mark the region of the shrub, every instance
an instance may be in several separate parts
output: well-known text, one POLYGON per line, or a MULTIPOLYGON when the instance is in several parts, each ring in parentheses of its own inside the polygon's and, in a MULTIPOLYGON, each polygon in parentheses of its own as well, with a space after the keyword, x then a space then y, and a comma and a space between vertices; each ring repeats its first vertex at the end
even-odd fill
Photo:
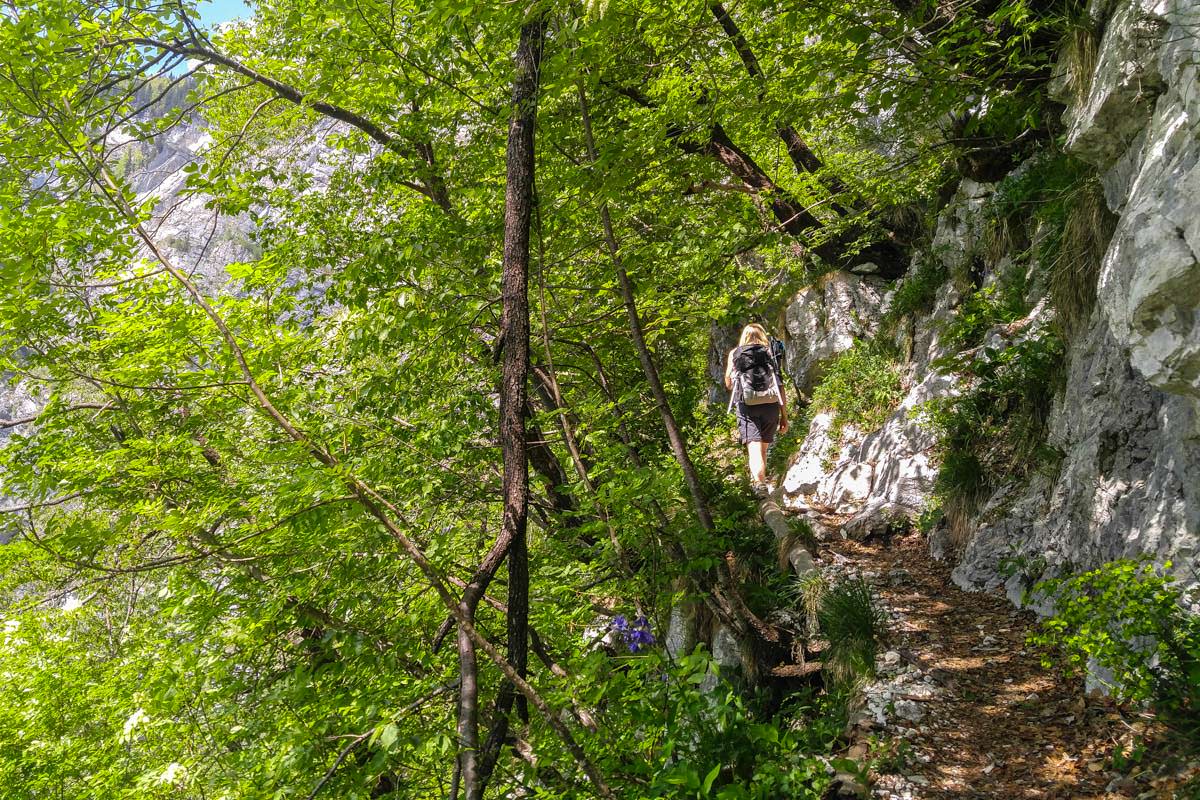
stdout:
POLYGON ((1004 481, 1023 477, 1039 466, 1057 464, 1061 453, 1045 443, 1049 414, 1063 378, 1063 346, 1060 337, 1047 331, 1003 349, 985 348, 967 358, 942 364, 961 371, 975 382, 962 395, 939 398, 925 405, 923 418, 939 437, 936 451, 940 464, 934 491, 954 537, 961 543, 968 519, 982 500, 1004 481))
POLYGON ((887 634, 887 616, 875 600, 869 583, 863 577, 846 579, 827 589, 820 596, 820 606, 817 616, 820 629, 830 645, 824 657, 825 670, 837 683, 843 684, 875 676, 875 653, 887 634))
POLYGON ((939 257, 931 256, 916 266, 915 270, 902 278, 897 284, 895 293, 882 321, 884 330, 893 330, 900 319, 911 314, 922 314, 930 312, 933 308, 938 289, 945 283, 949 276, 948 270, 939 257))
POLYGON ((1033 591, 1053 600, 1055 615, 1043 621, 1041 632, 1030 634, 1031 643, 1062 648, 1069 673, 1082 672, 1091 662, 1112 672, 1115 684, 1110 687, 1120 699, 1151 703, 1164 723, 1180 735, 1192 751, 1200 750, 1200 618, 1183 609, 1184 596, 1175 580, 1164 572, 1170 567, 1169 561, 1161 570, 1146 560, 1124 560, 1113 561, 1095 570, 1065 579, 1052 579, 1039 583, 1033 591))
POLYGON ((894 357, 887 353, 879 344, 859 341, 849 350, 841 354, 830 364, 812 396, 811 408, 815 410, 828 410, 834 413, 834 434, 836 439, 846 425, 852 425, 863 432, 879 428, 903 397, 901 371, 894 357))
POLYGON ((592 747, 622 797, 666 797, 682 799, 723 798, 730 800, 816 800, 823 797, 832 779, 824 767, 845 724, 844 698, 838 695, 794 695, 777 714, 766 696, 746 696, 736 687, 721 678, 717 664, 703 650, 674 660, 654 649, 645 654, 612 659, 599 653, 572 667, 574 682, 572 699, 592 709, 605 734, 592 747))

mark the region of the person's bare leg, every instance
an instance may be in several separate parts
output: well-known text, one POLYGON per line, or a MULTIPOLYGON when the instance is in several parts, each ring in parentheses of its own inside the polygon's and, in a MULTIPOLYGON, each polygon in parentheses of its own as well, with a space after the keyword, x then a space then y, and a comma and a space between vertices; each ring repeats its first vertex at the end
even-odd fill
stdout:
POLYGON ((763 483, 766 479, 766 443, 760 442, 748 442, 748 459, 752 482, 757 483, 763 483))

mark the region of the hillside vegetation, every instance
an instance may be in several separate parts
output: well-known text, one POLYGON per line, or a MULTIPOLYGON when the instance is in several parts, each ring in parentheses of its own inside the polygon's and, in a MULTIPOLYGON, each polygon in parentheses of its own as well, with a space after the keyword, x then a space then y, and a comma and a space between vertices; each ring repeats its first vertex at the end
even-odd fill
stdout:
MULTIPOLYGON (((728 457, 729 420, 705 402, 710 330, 775 313, 788 295, 834 269, 853 267, 899 283, 890 323, 930 304, 947 271, 911 272, 912 252, 963 178, 995 182, 1036 151, 1049 165, 1032 182, 1009 178, 993 213, 997 238, 1033 213, 1054 233, 1029 247, 1050 249, 1063 328, 1029 345, 1019 371, 985 370, 965 401, 934 409, 942 435, 944 509, 973 509, 988 483, 1039 458, 1054 360, 1093 300, 1095 276, 1073 192, 1095 201, 1095 176, 1061 154, 1060 107, 1045 92, 1059 48, 1094 34, 1079 2, 661 2, 261 1, 243 21, 207 32, 193 3, 19 1, 0 16, 0 370, 8 379, 0 454, 0 793, 6 798, 821 798, 852 765, 835 757, 854 678, 870 673, 882 621, 865 584, 799 588, 777 570, 777 546, 728 457), (804 604, 835 636, 836 674, 779 679, 813 633, 802 620, 804 604), (192 151, 169 184, 143 175, 149 155, 184 130, 192 151), (736 678, 716 666, 711 651, 727 640, 741 666, 736 678), (1019 426, 990 414, 998 402, 1030 405, 1019 426), (240 257, 214 268, 205 253, 231 241, 240 257)), ((843 356, 813 399, 847 428, 878 426, 902 394, 894 352, 865 344, 843 356)), ((973 347, 988 328, 1026 313, 1023 293, 978 291, 947 334, 973 347)))

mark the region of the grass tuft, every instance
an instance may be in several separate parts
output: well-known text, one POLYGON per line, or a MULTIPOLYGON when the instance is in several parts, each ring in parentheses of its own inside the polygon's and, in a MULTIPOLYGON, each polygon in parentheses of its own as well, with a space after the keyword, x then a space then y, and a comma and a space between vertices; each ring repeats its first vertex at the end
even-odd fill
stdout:
POLYGON ((1049 278, 1049 300, 1058 313, 1059 324, 1068 340, 1083 328, 1094 305, 1101 263, 1115 227, 1116 217, 1108 210, 1099 178, 1091 177, 1080 182, 1066 202, 1060 226, 1047 235, 1054 239, 1047 247, 1049 278))
POLYGON ((830 645, 823 659, 826 671, 836 684, 847 685, 859 680, 872 678, 876 674, 875 653, 886 639, 888 618, 875 599, 870 584, 862 577, 844 579, 821 594, 818 615, 819 628, 830 645))

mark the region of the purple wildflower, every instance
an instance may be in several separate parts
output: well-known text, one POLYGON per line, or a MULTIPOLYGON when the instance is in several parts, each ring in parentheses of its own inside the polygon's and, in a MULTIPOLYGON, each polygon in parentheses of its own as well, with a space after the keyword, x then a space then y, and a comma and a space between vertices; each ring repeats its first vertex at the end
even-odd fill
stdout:
POLYGON ((631 653, 636 653, 655 644, 655 638, 651 631, 649 622, 644 615, 638 615, 631 625, 625 615, 616 615, 611 624, 612 629, 616 631, 627 646, 631 653))

